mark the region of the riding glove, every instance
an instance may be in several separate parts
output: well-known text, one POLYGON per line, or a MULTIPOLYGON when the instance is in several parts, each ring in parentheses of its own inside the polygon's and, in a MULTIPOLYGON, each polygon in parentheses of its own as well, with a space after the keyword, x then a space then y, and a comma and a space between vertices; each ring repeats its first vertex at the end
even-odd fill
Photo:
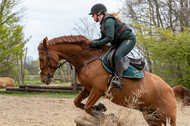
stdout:
POLYGON ((97 42, 95 42, 91 41, 90 46, 92 48, 93 48, 97 47, 97 43, 96 45, 97 42))

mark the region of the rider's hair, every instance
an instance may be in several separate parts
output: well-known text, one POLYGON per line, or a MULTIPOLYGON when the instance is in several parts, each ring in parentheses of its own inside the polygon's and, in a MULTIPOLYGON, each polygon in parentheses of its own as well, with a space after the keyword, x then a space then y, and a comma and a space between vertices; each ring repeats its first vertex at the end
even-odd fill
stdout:
POLYGON ((116 18, 120 21, 122 21, 124 20, 119 17, 118 18, 118 14, 122 11, 118 11, 118 12, 109 13, 105 12, 105 14, 111 15, 116 18))

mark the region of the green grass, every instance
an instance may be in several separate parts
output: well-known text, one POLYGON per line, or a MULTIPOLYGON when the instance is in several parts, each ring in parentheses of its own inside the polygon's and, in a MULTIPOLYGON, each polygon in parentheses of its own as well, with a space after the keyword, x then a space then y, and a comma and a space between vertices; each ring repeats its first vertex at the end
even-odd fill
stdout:
POLYGON ((79 94, 64 93, 54 93, 50 92, 40 93, 30 92, 32 93, 18 92, 13 92, 15 93, 9 92, 0 92, 0 95, 15 96, 25 97, 38 96, 50 97, 61 98, 74 98, 79 94))
MULTIPOLYGON (((42 80, 26 80, 25 79, 24 84, 37 84, 42 85, 45 84, 40 81, 42 80)), ((57 81, 52 82, 55 84, 65 84, 63 82, 57 81)))
POLYGON ((44 84, 40 81, 42 80, 26 80, 25 79, 24 84, 35 84, 42 85, 44 84))

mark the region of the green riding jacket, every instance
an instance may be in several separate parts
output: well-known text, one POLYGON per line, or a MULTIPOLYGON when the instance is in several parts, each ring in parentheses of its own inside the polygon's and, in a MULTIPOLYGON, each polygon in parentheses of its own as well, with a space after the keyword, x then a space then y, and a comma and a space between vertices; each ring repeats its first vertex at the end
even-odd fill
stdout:
MULTIPOLYGON (((107 43, 111 43, 113 46, 117 46, 118 47, 123 41, 127 39, 132 35, 134 34, 131 31, 127 30, 123 31, 119 37, 115 40, 114 41, 115 34, 115 30, 116 22, 114 18, 109 18, 105 21, 105 25, 104 25, 105 27, 106 35, 105 37, 101 36, 101 38, 93 40, 98 42, 92 42, 94 47, 103 46, 107 44, 107 43)), ((101 20, 100 25, 102 22, 101 20)))

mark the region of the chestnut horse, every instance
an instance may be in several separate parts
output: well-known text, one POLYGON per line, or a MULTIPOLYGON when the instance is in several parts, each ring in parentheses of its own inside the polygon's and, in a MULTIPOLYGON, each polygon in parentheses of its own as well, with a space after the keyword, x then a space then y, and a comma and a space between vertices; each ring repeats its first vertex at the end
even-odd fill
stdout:
POLYGON ((0 77, 0 88, 10 87, 14 87, 15 86, 15 82, 12 78, 8 77, 0 77))
MULTIPOLYGON (((110 75, 103 67, 101 63, 101 58, 106 52, 109 48, 106 46, 98 48, 89 48, 90 41, 84 36, 79 35, 77 36, 66 36, 55 38, 51 40, 48 40, 47 37, 38 46, 40 66, 40 78, 45 84, 49 84, 53 80, 53 76, 57 68, 67 62, 71 63, 76 69, 77 75, 79 82, 83 85, 83 89, 75 99, 74 102, 75 106, 85 110, 89 114, 95 116, 103 113, 96 111, 94 105, 100 98, 100 97, 105 95, 108 88, 108 79, 110 75), (81 103, 83 99, 88 98, 86 104, 81 103), (65 59, 65 62, 59 63, 60 59, 65 59)), ((131 102, 133 102, 132 108, 136 109, 142 112, 145 119, 150 126, 154 125, 159 126, 163 124, 166 125, 166 118, 170 119, 171 126, 176 126, 176 100, 172 88, 163 80, 159 77, 149 72, 143 71, 144 77, 143 79, 131 79, 123 78, 122 80, 123 86, 121 90, 112 87, 109 91, 110 97, 108 97, 112 102, 118 105, 127 107, 131 107, 131 102), (133 97, 137 97, 138 101, 134 102, 135 101, 133 97)))
POLYGON ((175 86, 172 88, 174 92, 176 98, 179 98, 182 102, 184 107, 185 106, 190 106, 190 90, 180 85, 176 85, 178 86, 175 86))

